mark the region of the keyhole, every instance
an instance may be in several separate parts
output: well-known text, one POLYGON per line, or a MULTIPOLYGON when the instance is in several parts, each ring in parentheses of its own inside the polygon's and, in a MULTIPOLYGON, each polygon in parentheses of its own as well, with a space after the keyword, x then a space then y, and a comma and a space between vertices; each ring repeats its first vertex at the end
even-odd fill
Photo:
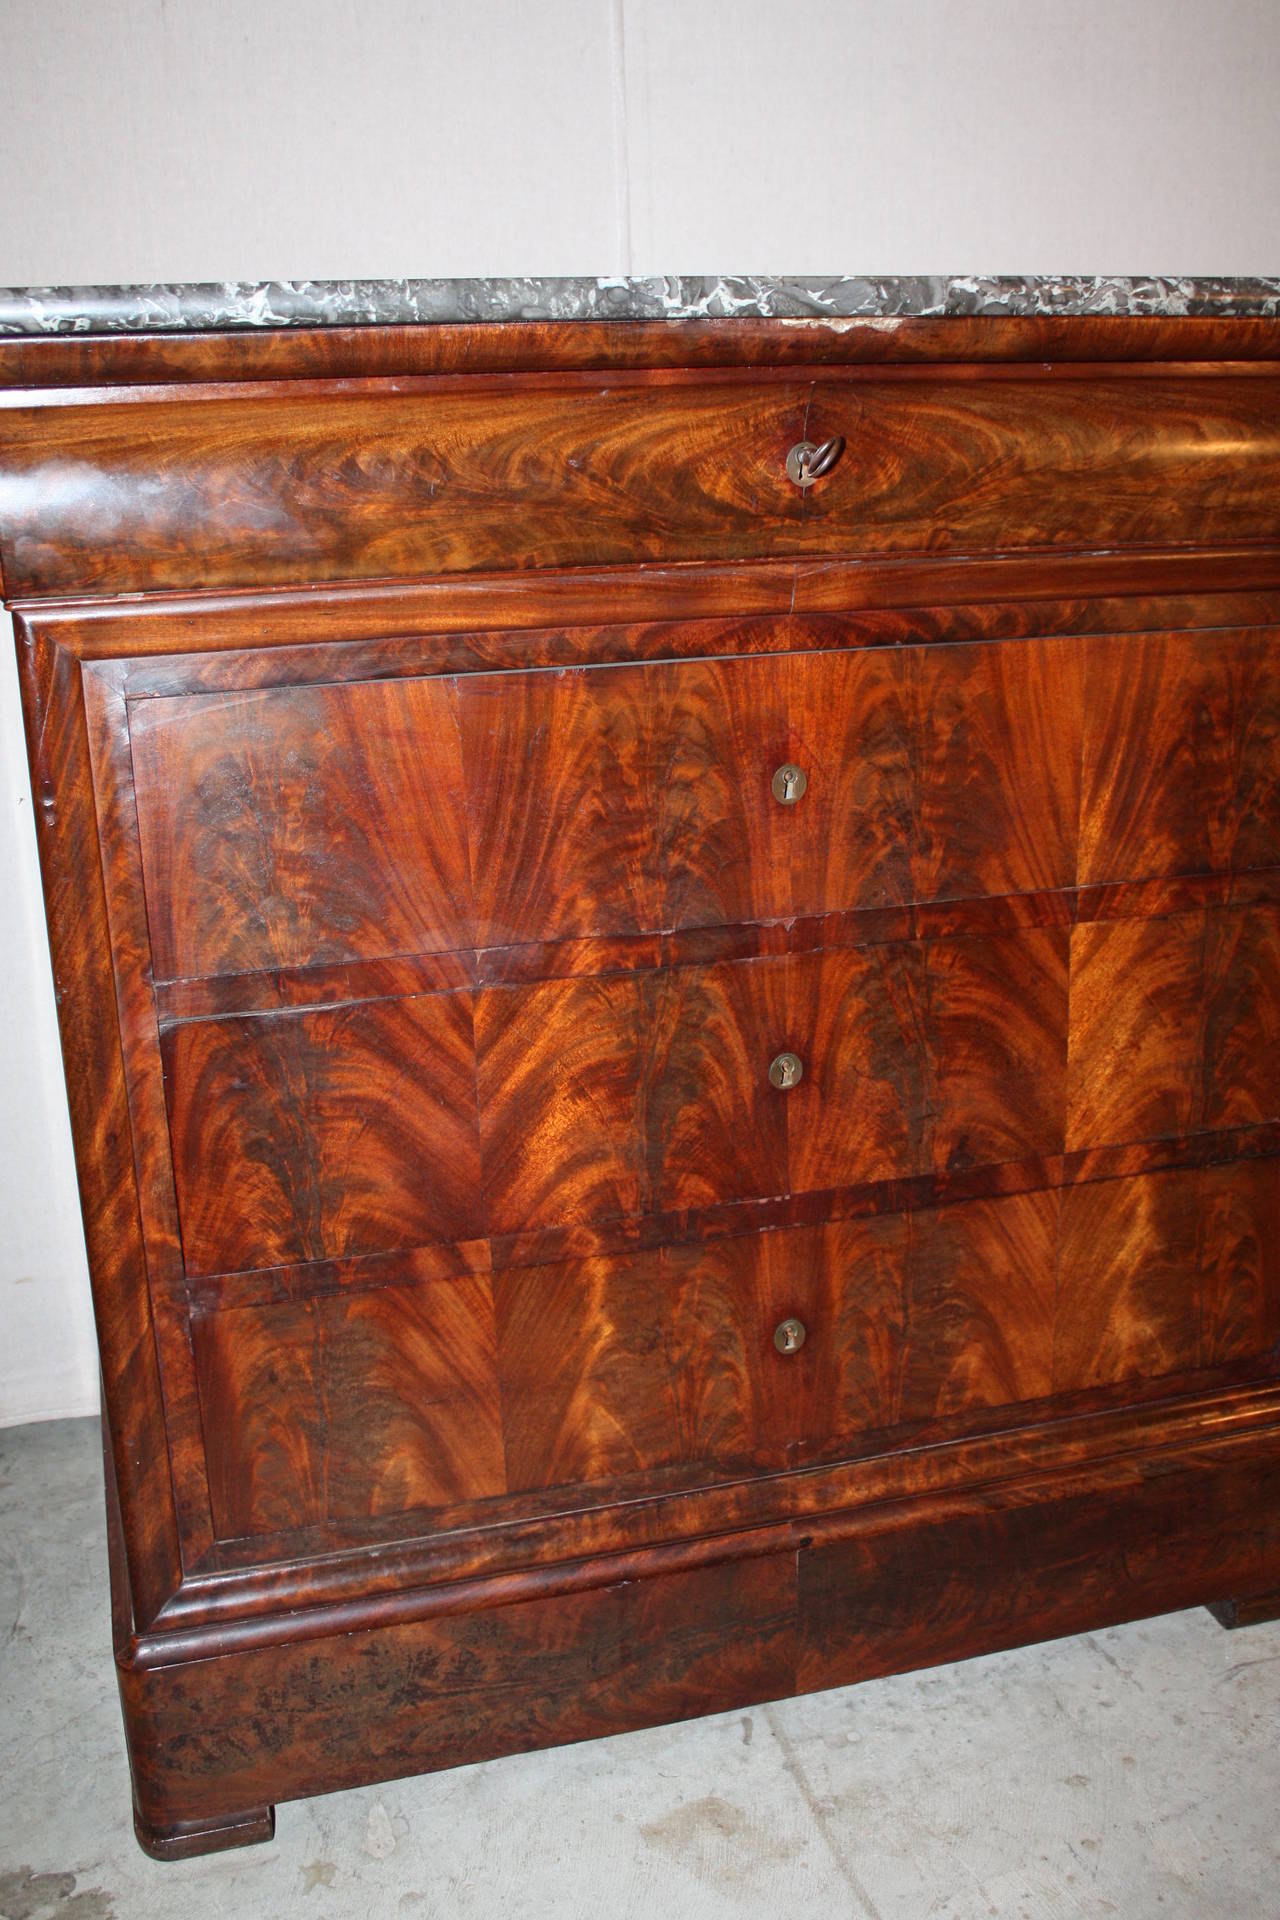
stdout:
POLYGON ((806 1338, 806 1330, 804 1325, 797 1317, 787 1317, 775 1328, 774 1341, 777 1350, 783 1354, 792 1354, 798 1350, 806 1338))

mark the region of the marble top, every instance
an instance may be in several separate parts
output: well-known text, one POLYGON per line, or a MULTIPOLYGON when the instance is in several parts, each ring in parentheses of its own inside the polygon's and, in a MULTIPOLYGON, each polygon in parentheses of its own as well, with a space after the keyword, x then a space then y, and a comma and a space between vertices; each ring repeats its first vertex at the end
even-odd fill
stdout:
POLYGON ((997 276, 780 278, 743 276, 642 278, 492 278, 383 281, 316 281, 0 289, 0 335, 199 331, 300 326, 531 320, 683 320, 699 318, 833 318, 978 315, 1280 316, 1280 278, 1008 277, 997 276))

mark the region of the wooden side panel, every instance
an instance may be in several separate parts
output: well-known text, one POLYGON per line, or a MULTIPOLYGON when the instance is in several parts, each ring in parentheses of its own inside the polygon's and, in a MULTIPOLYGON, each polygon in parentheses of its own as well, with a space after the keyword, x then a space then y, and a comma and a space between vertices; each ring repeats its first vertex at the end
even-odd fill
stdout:
POLYGON ((482 1230, 471 1001, 466 993, 357 1003, 341 1008, 181 1024, 169 1030, 163 1043, 182 1239, 188 1273, 205 1274, 472 1238, 482 1230))
POLYGON ((91 1281, 109 1434, 133 1604, 140 1625, 147 1625, 181 1580, 180 1546, 165 1426, 165 1412, 132 1146, 129 1107, 112 971, 103 869, 99 847, 80 663, 18 617, 18 661, 61 1040, 91 1281))
POLYGON ((492 1306, 484 1276, 463 1276, 423 1286, 400 1287, 196 1316, 193 1333, 215 1526, 222 1539, 353 1519, 386 1518, 496 1495, 505 1491, 492 1306))
POLYGON ((1167 874, 1243 871, 1280 863, 1280 646, 1273 631, 1234 634, 1179 633, 1099 637, 1088 642, 1080 858, 1082 884, 1167 874))
POLYGON ((1093 923, 1076 927, 1071 935, 1071 1020, 1067 1144, 1076 1147, 1256 1124, 1280 1116, 1280 911, 1271 906, 1239 910, 1217 909, 1163 919, 1093 923))
POLYGON ((135 702, 130 731, 155 974, 167 979, 458 948, 472 944, 475 932, 455 688, 449 680, 313 686, 135 702))

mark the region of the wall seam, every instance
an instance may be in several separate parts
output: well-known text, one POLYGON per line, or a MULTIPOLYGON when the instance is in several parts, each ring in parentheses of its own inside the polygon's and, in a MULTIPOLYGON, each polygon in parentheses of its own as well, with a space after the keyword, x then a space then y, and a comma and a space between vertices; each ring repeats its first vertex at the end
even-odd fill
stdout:
POLYGON ((611 81, 616 233, 615 270, 623 276, 631 276, 633 256, 629 136, 627 102, 625 0, 610 0, 610 25, 611 81))

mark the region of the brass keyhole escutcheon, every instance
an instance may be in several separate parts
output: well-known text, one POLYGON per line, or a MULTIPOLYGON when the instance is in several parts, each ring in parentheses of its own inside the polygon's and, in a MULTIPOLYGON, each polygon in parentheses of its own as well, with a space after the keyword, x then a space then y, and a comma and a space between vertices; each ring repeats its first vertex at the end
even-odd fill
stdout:
POLYGON ((803 1075, 803 1063, 794 1052, 784 1051, 775 1057, 770 1065, 768 1077, 773 1086, 782 1090, 788 1090, 798 1084, 803 1075))
POLYGON ((806 1327, 797 1317, 788 1317, 780 1322, 774 1331, 774 1345, 781 1354, 792 1354, 802 1346, 806 1337, 806 1327))
POLYGON ((805 440, 793 445, 786 457, 786 472, 791 481, 803 490, 807 490, 836 466, 844 450, 845 442, 844 436, 836 435, 818 445, 805 440))
POLYGON ((805 793, 807 786, 807 777, 803 769, 792 764, 784 764, 775 771, 771 784, 774 797, 783 805, 794 805, 805 793))

